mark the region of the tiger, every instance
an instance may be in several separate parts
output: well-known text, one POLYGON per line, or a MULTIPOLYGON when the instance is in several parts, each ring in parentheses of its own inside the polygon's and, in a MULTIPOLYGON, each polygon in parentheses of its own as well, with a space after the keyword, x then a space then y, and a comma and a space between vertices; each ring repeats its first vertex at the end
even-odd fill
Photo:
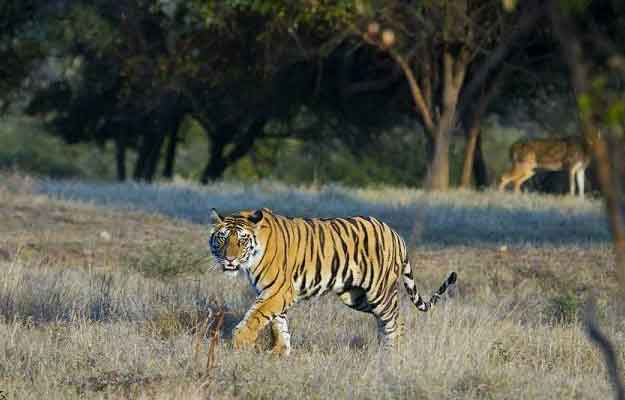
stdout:
POLYGON ((428 311, 456 281, 458 275, 453 271, 427 302, 418 294, 407 254, 407 247, 400 235, 385 223, 368 216, 340 218, 298 218, 279 215, 266 208, 256 210, 244 211, 224 217, 215 210, 211 209, 211 225, 208 243, 213 258, 226 274, 236 275, 242 270, 257 294, 255 301, 233 331, 233 345, 235 349, 253 347, 262 329, 270 323, 273 342, 272 353, 287 356, 291 353, 291 340, 286 313, 294 303, 333 291, 344 304, 353 309, 376 316, 380 344, 390 348, 396 344, 400 331, 398 291, 398 281, 400 273, 411 301, 419 311, 428 311))

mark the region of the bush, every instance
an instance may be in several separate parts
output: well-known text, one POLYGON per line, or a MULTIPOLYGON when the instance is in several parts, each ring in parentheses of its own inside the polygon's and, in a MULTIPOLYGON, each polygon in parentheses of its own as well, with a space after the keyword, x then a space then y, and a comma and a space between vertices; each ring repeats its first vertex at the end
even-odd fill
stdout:
POLYGON ((0 169, 22 171, 29 174, 59 178, 79 177, 93 179, 112 179, 114 175, 114 161, 111 149, 82 144, 78 145, 67 145, 60 139, 47 132, 41 123, 29 118, 8 117, 0 119, 0 169))
POLYGON ((567 324, 574 322, 577 318, 582 306, 582 303, 578 296, 572 293, 566 293, 556 297, 551 300, 551 305, 554 317, 557 322, 567 324))
POLYGON ((208 250, 198 251, 182 244, 170 242, 157 242, 146 247, 145 254, 135 255, 130 256, 126 263, 130 268, 141 272, 144 276, 153 278, 164 279, 172 278, 184 274, 203 274, 206 270, 205 265, 210 258, 208 250))

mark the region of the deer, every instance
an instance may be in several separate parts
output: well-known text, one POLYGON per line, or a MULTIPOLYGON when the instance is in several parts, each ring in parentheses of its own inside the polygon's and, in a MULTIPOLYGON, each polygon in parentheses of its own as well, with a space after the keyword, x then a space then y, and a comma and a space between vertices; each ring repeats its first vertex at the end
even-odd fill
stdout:
POLYGON ((510 170, 501 176, 498 187, 500 191, 504 191, 507 185, 512 182, 514 186, 514 193, 520 193, 521 185, 535 174, 537 169, 549 171, 567 171, 569 175, 569 190, 571 195, 575 196, 575 182, 576 180, 580 198, 584 198, 584 187, 585 171, 591 161, 589 145, 582 136, 568 136, 564 137, 557 137, 519 140, 510 147, 510 157, 512 164, 510 170))

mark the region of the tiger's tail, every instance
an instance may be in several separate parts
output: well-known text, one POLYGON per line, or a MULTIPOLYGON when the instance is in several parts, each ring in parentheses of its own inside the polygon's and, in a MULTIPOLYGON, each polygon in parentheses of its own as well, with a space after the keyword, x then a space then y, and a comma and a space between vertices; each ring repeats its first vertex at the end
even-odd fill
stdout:
POLYGON ((416 288, 415 283, 412 277, 412 271, 409 261, 404 266, 403 275, 404 281, 404 285, 413 303, 420 311, 427 312, 432 306, 436 304, 442 295, 446 292, 449 287, 454 285, 457 278, 456 272, 452 272, 428 301, 424 301, 422 297, 419 294, 416 288))

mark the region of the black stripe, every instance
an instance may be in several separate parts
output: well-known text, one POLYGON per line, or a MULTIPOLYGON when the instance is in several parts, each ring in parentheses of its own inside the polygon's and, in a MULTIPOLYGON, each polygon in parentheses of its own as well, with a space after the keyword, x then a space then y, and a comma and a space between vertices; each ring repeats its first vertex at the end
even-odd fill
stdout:
POLYGON ((379 263, 383 263, 385 245, 383 233, 383 227, 379 223, 373 225, 373 229, 375 234, 375 248, 379 263))
POLYGON ((364 286, 366 280, 369 273, 370 275, 369 266, 365 260, 364 265, 362 265, 362 267, 363 273, 360 284, 361 285, 363 289, 367 290, 369 288, 364 286))
POLYGON ((343 239, 344 238, 338 237, 341 242, 344 250, 345 260, 343 267, 344 268, 342 274, 342 281, 344 282, 346 278, 347 273, 349 272, 350 266, 350 255, 347 248, 347 245, 343 239))
POLYGON ((339 266, 339 261, 336 252, 334 252, 331 263, 331 278, 328 284, 328 288, 332 288, 333 287, 336 280, 338 270, 339 266))
POLYGON ((277 271, 275 276, 271 282, 265 286, 263 287, 261 291, 268 290, 266 289, 271 288, 280 276, 281 275, 280 271, 277 271))
POLYGON ((258 283, 262 278, 270 269, 271 264, 268 264, 260 270, 254 277, 254 280, 253 285, 256 289, 258 283))
MULTIPOLYGON (((255 267, 254 270, 255 270, 261 265, 262 265, 264 259, 268 252, 267 249, 269 243, 272 236, 273 230, 270 230, 267 238, 267 242, 265 246, 264 252, 261 258, 258 263, 255 267)), ((249 271, 253 274, 254 274, 255 271, 249 271)), ((277 252, 274 252, 274 260, 275 258, 275 253, 277 252)))
MULTIPOLYGON (((390 309, 394 308, 394 302, 392 301, 388 301, 384 306, 380 313, 380 315, 386 314, 389 310, 390 309)), ((388 298, 386 295, 381 302, 382 303, 385 301, 383 300, 388 300, 388 298)))
POLYGON ((359 249, 360 243, 359 237, 356 234, 353 240, 353 246, 354 252, 353 256, 355 264, 359 265, 360 263, 359 257, 360 253, 359 249))
POLYGON ((324 257, 325 237, 324 228, 326 227, 322 226, 319 226, 319 230, 318 234, 319 242, 318 246, 319 248, 319 253, 321 257, 324 257))
POLYGON ((345 223, 343 219, 336 219, 337 224, 339 224, 343 229, 347 235, 347 236, 351 238, 352 236, 352 231, 349 226, 345 223))
POLYGON ((316 266, 315 277, 313 282, 313 286, 317 286, 321 280, 321 266, 322 268, 321 260, 318 256, 316 262, 316 266))
POLYGON ((346 268, 343 275, 343 279, 342 279, 344 287, 351 287, 353 281, 353 277, 349 268, 346 268))
POLYGON ((356 230, 360 229, 360 227, 358 223, 358 218, 347 218, 346 221, 350 224, 356 228, 356 230))
POLYGON ((310 260, 312 261, 314 252, 315 236, 314 228, 311 228, 310 231, 307 229, 307 239, 309 247, 310 260))
POLYGON ((363 240, 363 245, 365 256, 368 257, 369 255, 369 237, 366 226, 363 225, 361 230, 362 230, 364 235, 363 240))
MULTIPOLYGON (((302 292, 303 292, 306 287, 306 272, 305 268, 302 268, 302 279, 299 287, 299 291, 302 292)), ((305 266, 305 264, 302 264, 302 266, 305 266)))
POLYGON ((319 292, 321 288, 318 286, 314 288, 310 293, 307 293, 303 296, 305 300, 306 299, 316 296, 319 292))

